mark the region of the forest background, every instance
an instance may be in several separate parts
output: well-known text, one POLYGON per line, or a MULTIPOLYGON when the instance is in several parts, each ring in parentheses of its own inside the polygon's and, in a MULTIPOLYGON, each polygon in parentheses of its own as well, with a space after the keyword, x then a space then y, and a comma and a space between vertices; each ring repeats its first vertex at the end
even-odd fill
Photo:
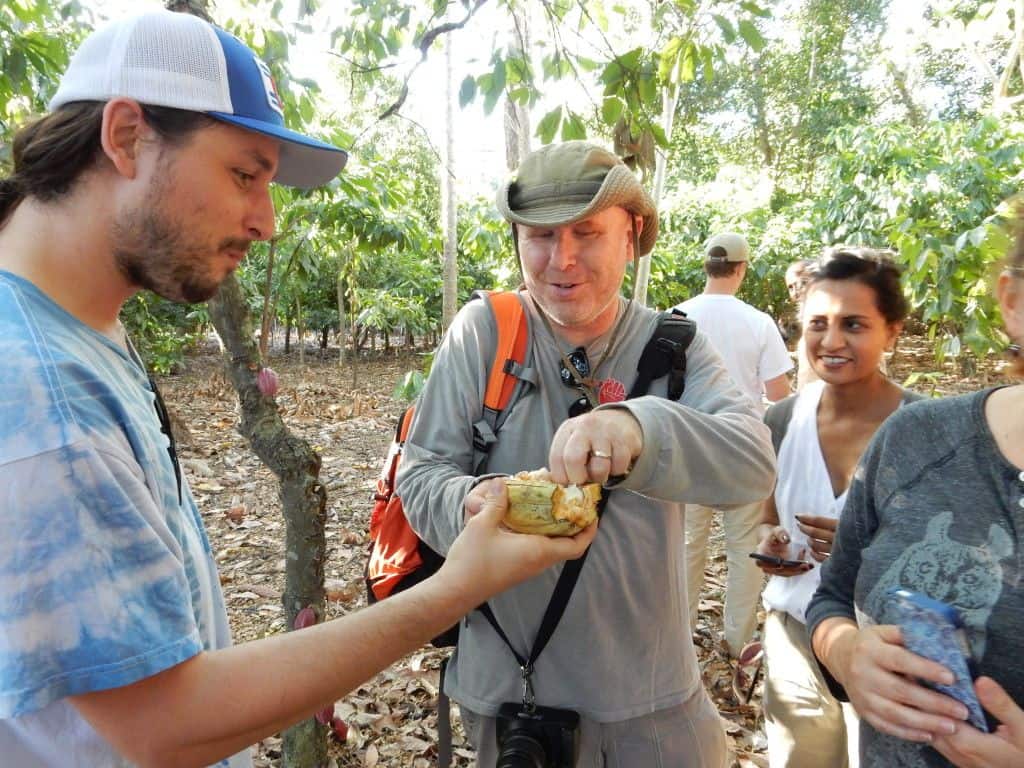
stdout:
MULTIPOLYGON (((727 227, 747 234, 757 256, 741 297, 778 316, 788 309, 781 275, 786 265, 839 241, 896 248, 916 312, 939 354, 970 360, 1004 345, 987 287, 991 265, 1006 248, 999 222, 1007 199, 1020 189, 1024 135, 1021 120, 1023 85, 1021 0, 890 3, 886 0, 837 0, 602 2, 578 0, 351 0, 344 2, 228 0, 210 12, 264 55, 274 70, 290 118, 350 149, 353 158, 339 180, 311 193, 277 189, 278 231, 272 242, 256 246, 238 275, 251 310, 288 333, 317 332, 324 348, 340 334, 355 353, 370 343, 436 339, 449 315, 477 288, 515 285, 518 277, 505 227, 494 210, 493 190, 507 171, 502 145, 513 162, 527 146, 584 136, 609 143, 636 162, 659 198, 663 233, 640 281, 647 303, 664 309, 701 289, 700 245, 712 232, 727 227), (446 43, 453 65, 444 68, 446 43)), ((125 9, 124 3, 11 0, 0 9, 0 164, 8 161, 11 131, 29 115, 43 111, 69 53, 91 25, 125 9)), ((209 324, 205 308, 176 308, 146 294, 129 303, 125 318, 155 369, 169 372, 209 324)))
MULTIPOLYGON (((519 280, 507 229, 493 207, 493 189, 527 149, 552 141, 586 137, 609 144, 635 166, 658 199, 663 224, 657 247, 630 284, 648 305, 666 308, 702 290, 701 243, 724 227, 745 233, 757 254, 740 296, 778 318, 792 315, 782 276, 787 265, 838 241, 894 248, 913 304, 912 328, 924 339, 937 369, 952 360, 965 378, 1006 345, 988 286, 1008 242, 1009 201, 1024 183, 1024 0, 623 0, 221 0, 178 0, 167 5, 209 15, 255 48, 273 68, 289 122, 337 142, 352 154, 341 177, 319 190, 274 189, 279 228, 271 242, 256 244, 224 296, 207 306, 176 306, 144 293, 127 303, 123 318, 151 368, 162 374, 210 373, 205 344, 214 325, 234 361, 228 400, 241 403, 242 431, 279 480, 290 555, 306 572, 287 576, 278 631, 331 615, 324 583, 326 493, 319 479, 322 445, 312 445, 301 471, 274 465, 280 454, 253 424, 269 412, 301 423, 308 415, 301 384, 274 397, 256 390, 256 373, 276 357, 343 367, 355 393, 362 362, 411 349, 382 384, 408 398, 422 385, 422 353, 433 347, 455 310, 478 288, 513 287, 519 280), (314 511, 290 511, 300 496, 314 511), (309 549, 309 523, 321 539, 309 549)), ((89 29, 104 19, 158 2, 8 0, 0 5, 0 174, 7 170, 14 129, 44 109, 70 54, 89 29)), ((325 726, 314 726, 280 749, 286 765, 319 765, 325 726)), ((171 377, 165 379, 183 401, 200 396, 171 377)))

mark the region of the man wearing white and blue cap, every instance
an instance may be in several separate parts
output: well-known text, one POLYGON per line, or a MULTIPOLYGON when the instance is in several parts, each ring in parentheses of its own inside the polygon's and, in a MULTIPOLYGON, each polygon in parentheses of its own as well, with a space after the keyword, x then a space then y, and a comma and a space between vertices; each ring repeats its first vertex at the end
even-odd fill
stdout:
POLYGON ((298 632, 232 647, 214 560, 187 482, 178 474, 168 427, 161 426, 159 400, 117 317, 124 302, 143 287, 173 301, 206 301, 242 260, 250 244, 274 234, 270 182, 309 187, 326 183, 342 169, 344 151, 285 128, 279 95, 266 66, 239 40, 196 17, 162 11, 117 21, 87 38, 68 66, 48 114, 19 131, 13 142, 13 173, 0 182, 0 592, 0 761, 10 766, 249 765, 248 745, 301 720, 449 626, 490 595, 586 549, 594 530, 567 541, 513 534, 499 528, 505 501, 492 496, 434 578, 363 612, 298 632))

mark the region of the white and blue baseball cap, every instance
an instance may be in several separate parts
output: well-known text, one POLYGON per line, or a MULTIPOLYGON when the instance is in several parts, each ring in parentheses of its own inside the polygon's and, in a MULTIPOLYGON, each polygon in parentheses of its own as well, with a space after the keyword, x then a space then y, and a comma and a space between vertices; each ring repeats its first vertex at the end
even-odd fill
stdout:
POLYGON ((52 110, 75 101, 104 101, 124 96, 145 104, 206 113, 215 119, 282 140, 276 182, 295 187, 318 187, 336 176, 344 166, 348 156, 342 149, 288 129, 284 124, 283 105, 267 65, 247 46, 231 34, 189 14, 160 10, 113 21, 89 35, 74 54, 48 107, 52 110))

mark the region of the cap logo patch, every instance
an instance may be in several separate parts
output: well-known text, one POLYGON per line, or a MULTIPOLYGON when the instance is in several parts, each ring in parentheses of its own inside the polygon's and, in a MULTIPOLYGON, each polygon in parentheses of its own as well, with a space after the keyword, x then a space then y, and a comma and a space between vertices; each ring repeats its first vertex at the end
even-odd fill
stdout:
POLYGON ((254 55, 254 60, 261 74, 268 105, 269 107, 283 117, 283 103, 280 97, 268 65, 258 57, 254 55))

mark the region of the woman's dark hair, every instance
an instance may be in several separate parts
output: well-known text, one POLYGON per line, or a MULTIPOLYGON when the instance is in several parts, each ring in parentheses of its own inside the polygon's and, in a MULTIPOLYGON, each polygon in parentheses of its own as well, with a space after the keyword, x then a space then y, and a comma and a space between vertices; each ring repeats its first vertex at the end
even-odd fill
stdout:
POLYGON ((900 282, 900 269, 893 261, 893 251, 857 246, 833 246, 825 251, 810 271, 807 290, 817 283, 826 280, 854 280, 870 287, 875 293, 877 308, 888 323, 899 323, 905 319, 909 311, 909 305, 900 282))
MULTIPOLYGON (((15 135, 12 148, 13 173, 0 180, 0 226, 23 199, 30 196, 44 202, 52 201, 66 194, 82 175, 96 163, 101 155, 100 132, 105 102, 84 101, 66 104, 49 114, 25 126, 15 135)), ((146 121, 166 143, 172 146, 180 145, 192 132, 213 122, 213 118, 198 112, 142 105, 142 110, 146 121)))

